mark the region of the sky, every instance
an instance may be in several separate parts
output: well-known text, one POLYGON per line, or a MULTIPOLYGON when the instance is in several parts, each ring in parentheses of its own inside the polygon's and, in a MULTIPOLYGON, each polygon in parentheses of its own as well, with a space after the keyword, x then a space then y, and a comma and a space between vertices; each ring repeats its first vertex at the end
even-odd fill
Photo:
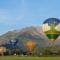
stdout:
POLYGON ((48 18, 52 18, 52 17, 60 19, 60 0, 0 0, 0 35, 1 35, 7 32, 8 31, 19 29, 32 26, 38 26, 42 25, 43 21, 47 19, 48 18))

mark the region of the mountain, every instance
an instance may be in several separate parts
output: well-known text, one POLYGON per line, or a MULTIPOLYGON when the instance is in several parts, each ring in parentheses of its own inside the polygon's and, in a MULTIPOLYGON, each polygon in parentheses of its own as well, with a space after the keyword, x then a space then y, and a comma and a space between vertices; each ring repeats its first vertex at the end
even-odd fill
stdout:
MULTIPOLYGON (((49 43, 48 39, 45 35, 42 30, 42 27, 40 25, 39 27, 31 26, 32 27, 22 28, 24 29, 19 29, 11 31, 9 31, 1 36, 0 37, 0 45, 5 44, 9 42, 9 40, 13 40, 18 39, 20 41, 19 45, 22 45, 21 41, 22 41, 24 45, 27 41, 31 40, 35 41, 38 47, 44 47, 49 45, 49 43)), ((59 40, 59 39, 58 38, 58 40, 59 40)), ((57 42, 58 44, 58 41, 57 42)), ((56 43, 55 42, 55 44, 56 44, 56 43)))

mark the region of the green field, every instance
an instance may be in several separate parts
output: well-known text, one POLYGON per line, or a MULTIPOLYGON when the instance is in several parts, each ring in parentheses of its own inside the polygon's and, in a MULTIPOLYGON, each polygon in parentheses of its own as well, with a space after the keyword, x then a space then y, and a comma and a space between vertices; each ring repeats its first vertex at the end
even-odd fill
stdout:
POLYGON ((14 56, 2 56, 1 55, 0 60, 60 60, 60 57, 26 57, 14 56))

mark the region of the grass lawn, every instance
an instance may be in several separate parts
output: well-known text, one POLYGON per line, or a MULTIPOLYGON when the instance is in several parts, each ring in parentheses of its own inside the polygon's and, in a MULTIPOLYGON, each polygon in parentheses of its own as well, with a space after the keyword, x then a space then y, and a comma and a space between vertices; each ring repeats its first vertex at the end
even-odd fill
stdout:
POLYGON ((60 60, 60 57, 26 57, 14 56, 0 56, 0 60, 60 60))

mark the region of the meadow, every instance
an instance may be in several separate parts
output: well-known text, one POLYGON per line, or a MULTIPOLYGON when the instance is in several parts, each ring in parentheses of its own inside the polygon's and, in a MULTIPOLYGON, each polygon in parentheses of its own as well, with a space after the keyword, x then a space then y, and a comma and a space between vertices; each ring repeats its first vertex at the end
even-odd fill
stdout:
POLYGON ((0 56, 0 60, 60 60, 60 57, 26 57, 14 56, 0 56))

